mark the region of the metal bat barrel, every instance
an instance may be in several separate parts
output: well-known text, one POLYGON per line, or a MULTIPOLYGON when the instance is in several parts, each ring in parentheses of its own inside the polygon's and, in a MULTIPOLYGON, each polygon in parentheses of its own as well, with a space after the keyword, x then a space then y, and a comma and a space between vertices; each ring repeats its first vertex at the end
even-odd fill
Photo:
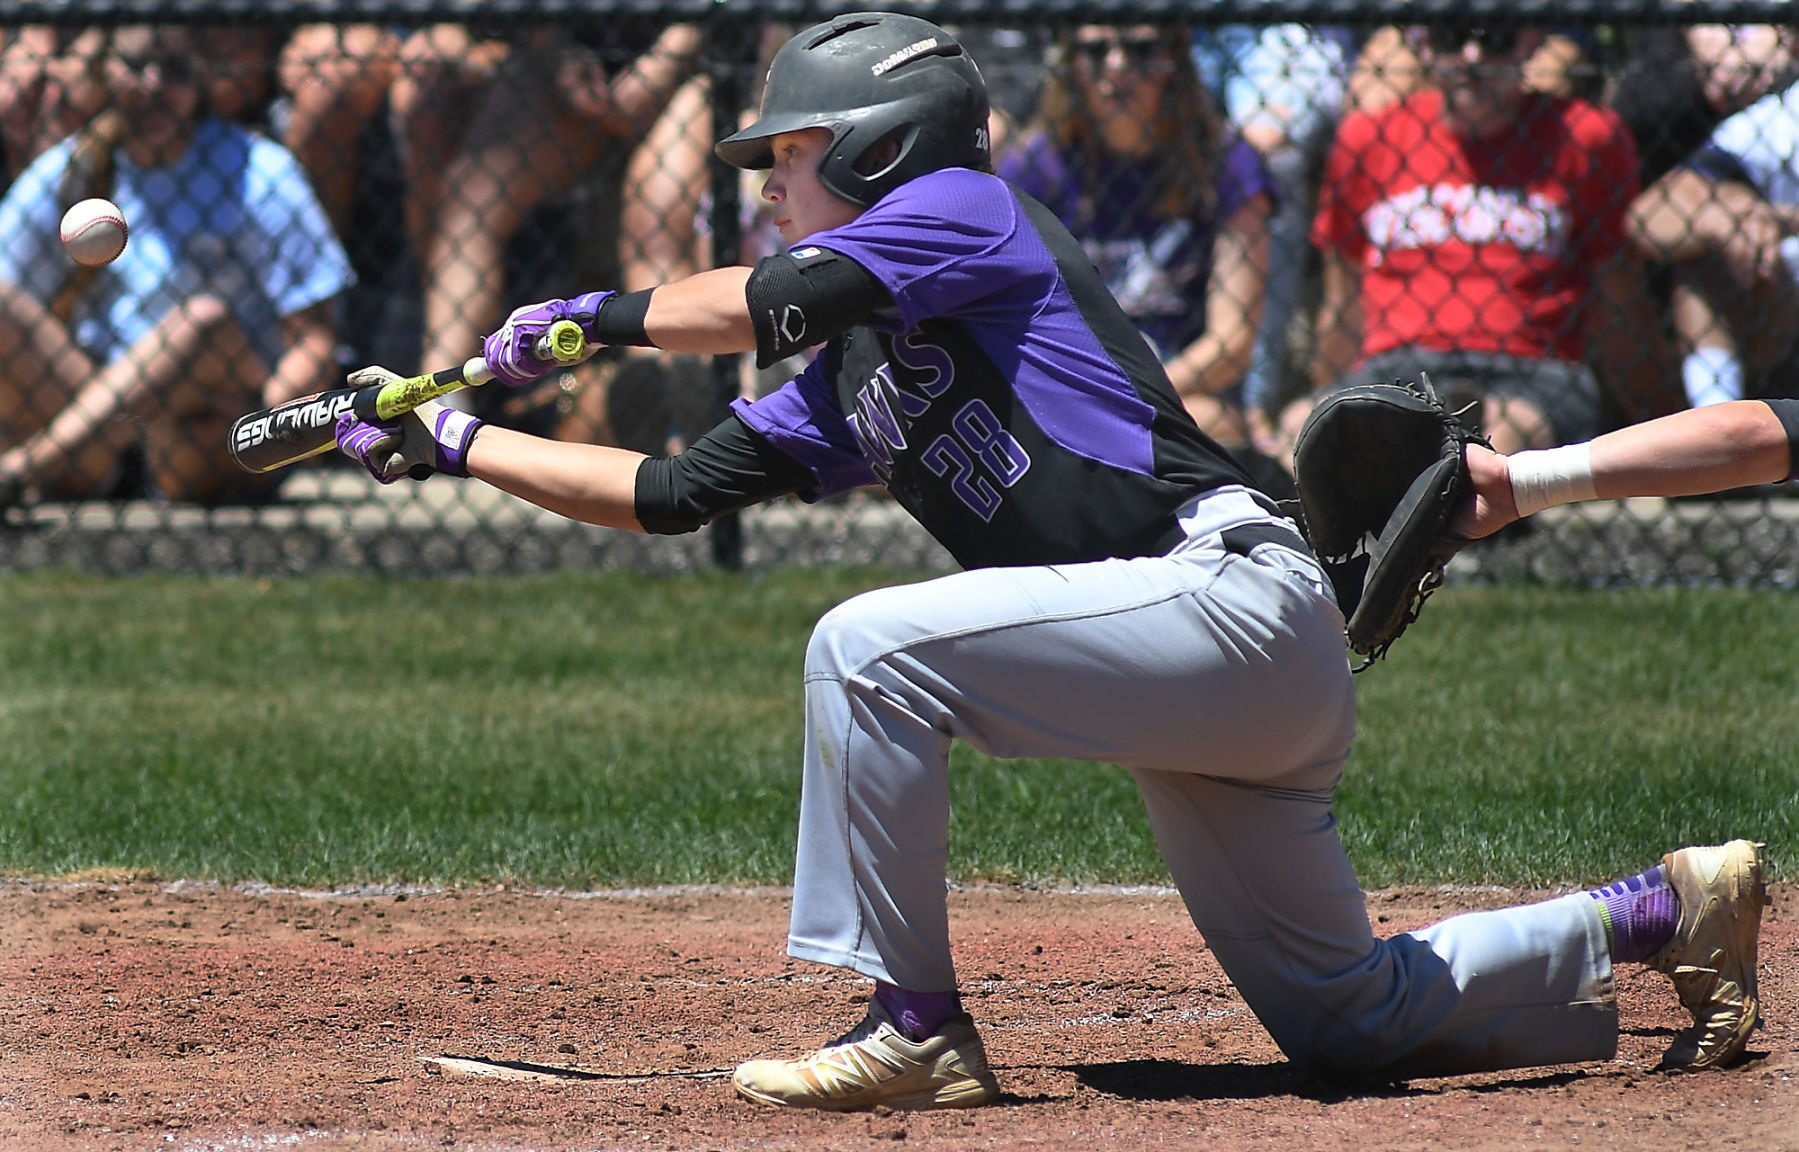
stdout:
POLYGON ((233 460, 240 468, 253 473, 269 472, 321 453, 335 444, 335 426, 339 417, 353 409, 360 391, 372 403, 379 390, 377 386, 361 390, 340 389, 308 396, 241 417, 233 423, 229 432, 228 449, 233 460))
MULTIPOLYGON (((325 452, 336 446, 336 424, 348 412, 365 421, 384 422, 394 420, 420 405, 461 388, 490 382, 494 375, 482 357, 475 357, 458 367, 356 389, 339 389, 311 395, 238 418, 229 429, 227 448, 234 462, 245 471, 264 474, 325 452)), ((560 320, 535 342, 532 355, 542 363, 573 364, 587 355, 587 341, 578 323, 560 320)))

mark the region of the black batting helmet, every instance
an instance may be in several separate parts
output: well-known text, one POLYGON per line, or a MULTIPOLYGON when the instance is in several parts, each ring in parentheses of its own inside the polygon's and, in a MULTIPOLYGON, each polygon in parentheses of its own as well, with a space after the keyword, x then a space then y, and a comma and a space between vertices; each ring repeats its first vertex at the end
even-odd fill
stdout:
POLYGON ((976 64, 954 37, 928 21, 901 13, 869 12, 842 15, 797 34, 779 50, 770 65, 758 122, 718 142, 716 152, 727 164, 746 169, 770 168, 773 162, 771 140, 776 134, 820 127, 832 132, 832 144, 818 168, 822 185, 852 203, 869 207, 895 187, 928 172, 951 167, 988 168, 990 161, 987 88, 976 64), (872 172, 864 162, 876 145, 892 140, 898 154, 872 172))

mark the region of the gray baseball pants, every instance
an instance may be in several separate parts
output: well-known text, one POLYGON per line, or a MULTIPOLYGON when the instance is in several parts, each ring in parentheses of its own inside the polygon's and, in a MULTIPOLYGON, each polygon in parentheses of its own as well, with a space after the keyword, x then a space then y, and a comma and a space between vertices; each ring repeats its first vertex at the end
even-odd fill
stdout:
POLYGON ((1228 488, 1200 497, 1185 513, 1186 539, 1165 557, 970 571, 857 596, 821 618, 807 651, 805 765, 789 953, 923 992, 956 987, 946 908, 949 748, 957 738, 994 757, 1080 758, 1123 765, 1137 780, 1156 839, 1197 928, 1247 1003, 1290 1059, 1323 1075, 1440 1075, 1611 1057, 1618 1033, 1611 964, 1595 900, 1582 894, 1520 908, 1458 916, 1422 931, 1375 940, 1361 892, 1338 836, 1330 803, 1354 734, 1354 698, 1338 610, 1316 561, 1296 547, 1242 541, 1275 520, 1247 490, 1228 488))

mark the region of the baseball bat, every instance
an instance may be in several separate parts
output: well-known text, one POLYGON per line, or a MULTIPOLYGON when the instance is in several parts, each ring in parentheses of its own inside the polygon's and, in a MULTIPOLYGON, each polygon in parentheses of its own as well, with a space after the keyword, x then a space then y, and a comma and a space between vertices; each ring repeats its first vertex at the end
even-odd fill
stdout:
MULTIPOLYGON (((460 366, 358 389, 346 388, 309 395, 239 417, 229 429, 228 449, 236 465, 250 473, 266 473, 328 451, 336 446, 336 424, 344 413, 354 413, 361 421, 389 422, 420 405, 466 386, 482 385, 494 377, 484 358, 473 357, 460 366)), ((588 343, 578 323, 566 320, 558 321, 533 344, 533 356, 542 363, 573 364, 585 356, 588 343)))

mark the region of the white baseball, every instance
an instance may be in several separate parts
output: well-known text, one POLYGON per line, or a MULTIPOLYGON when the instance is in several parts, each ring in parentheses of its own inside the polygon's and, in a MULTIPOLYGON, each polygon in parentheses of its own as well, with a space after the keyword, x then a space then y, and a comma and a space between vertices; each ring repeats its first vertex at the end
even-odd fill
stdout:
POLYGON ((74 204, 63 216, 60 228, 61 239, 72 259, 84 266, 96 267, 110 263, 120 255, 126 246, 129 230, 121 210, 109 200, 91 197, 74 204))

